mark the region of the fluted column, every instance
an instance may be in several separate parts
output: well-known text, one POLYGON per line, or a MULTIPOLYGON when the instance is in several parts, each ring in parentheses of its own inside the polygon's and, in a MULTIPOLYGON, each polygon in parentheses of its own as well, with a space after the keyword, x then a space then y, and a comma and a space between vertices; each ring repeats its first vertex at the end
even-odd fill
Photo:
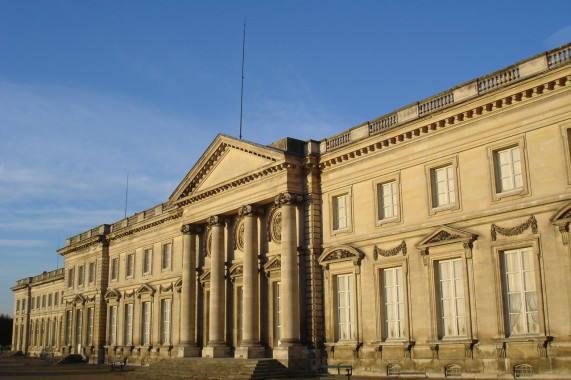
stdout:
POLYGON ((239 210, 239 216, 244 217, 244 249, 243 272, 243 289, 242 340, 241 347, 236 349, 235 356, 247 358, 260 357, 264 356, 265 350, 261 347, 259 339, 259 299, 258 276, 258 239, 257 216, 260 212, 254 205, 244 205, 239 210))
POLYGON ((229 355, 229 347, 226 346, 224 338, 225 304, 225 279, 224 256, 224 234, 225 220, 222 215, 218 215, 209 217, 208 222, 212 230, 211 257, 210 288, 209 319, 209 336, 207 348, 203 350, 203 357, 223 357, 229 355))
POLYGON ((299 277, 297 251, 297 237, 296 206, 301 200, 300 195, 289 193, 282 193, 277 196, 275 202, 280 205, 282 211, 281 242, 281 278, 282 296, 280 299, 280 308, 282 315, 282 326, 280 334, 281 345, 289 346, 299 344, 300 340, 299 287, 298 279, 299 277))
POLYGON ((179 357, 198 356, 200 351, 196 346, 195 337, 195 306, 196 302, 195 298, 196 286, 196 256, 197 252, 196 237, 201 231, 201 227, 196 225, 187 224, 182 226, 181 231, 183 234, 183 260, 182 277, 181 300, 181 330, 180 345, 178 353, 179 357))

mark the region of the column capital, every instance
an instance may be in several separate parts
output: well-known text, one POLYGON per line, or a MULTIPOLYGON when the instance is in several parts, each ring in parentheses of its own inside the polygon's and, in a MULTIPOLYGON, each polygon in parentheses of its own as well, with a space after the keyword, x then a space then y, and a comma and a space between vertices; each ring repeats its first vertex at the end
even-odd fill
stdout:
POLYGON ((223 226, 225 223, 225 217, 222 215, 213 215, 215 216, 210 216, 208 219, 208 225, 211 226, 223 226))
POLYGON ((185 224, 181 226, 181 232, 184 234, 194 234, 194 235, 198 234, 202 232, 202 228, 200 225, 192 224, 185 224))
POLYGON ((241 217, 253 215, 256 216, 260 215, 262 210, 257 206, 249 204, 250 205, 245 205, 241 206, 238 210, 238 215, 241 217))
POLYGON ((284 192, 276 196, 275 200, 275 204, 278 205, 291 205, 299 203, 302 201, 302 196, 297 194, 288 192, 284 192))

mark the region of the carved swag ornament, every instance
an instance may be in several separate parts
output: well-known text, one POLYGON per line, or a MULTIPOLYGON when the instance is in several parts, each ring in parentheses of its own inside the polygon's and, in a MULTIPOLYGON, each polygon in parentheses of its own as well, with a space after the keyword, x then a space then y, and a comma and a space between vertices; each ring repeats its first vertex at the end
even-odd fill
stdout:
POLYGON ((501 227, 495 224, 491 224, 491 235, 492 241, 497 241, 497 234, 505 236, 516 236, 521 234, 527 229, 531 226, 533 234, 537 234, 538 228, 536 218, 532 215, 527 221, 520 225, 512 228, 507 228, 501 227))
POLYGON ((388 257, 397 255, 401 251, 404 257, 407 253, 407 247, 405 241, 403 240, 399 245, 391 249, 387 250, 382 249, 375 246, 373 255, 376 262, 376 259, 377 261, 379 256, 388 257))

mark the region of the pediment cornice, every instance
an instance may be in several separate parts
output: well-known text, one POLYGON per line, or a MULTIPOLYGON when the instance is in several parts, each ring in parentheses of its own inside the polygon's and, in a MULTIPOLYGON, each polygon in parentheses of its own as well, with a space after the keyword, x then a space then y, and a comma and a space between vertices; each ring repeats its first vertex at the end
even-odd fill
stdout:
POLYGON ((550 219, 550 222, 557 227, 561 235, 563 244, 565 245, 569 244, 569 237, 570 233, 569 232, 570 228, 569 227, 571 223, 571 201, 570 203, 565 204, 556 211, 550 219))
POLYGON ((253 143, 220 134, 215 139, 193 167, 170 197, 171 202, 181 205, 192 203, 200 199, 243 185, 260 178, 282 170, 298 166, 297 160, 287 155, 282 151, 274 148, 253 143), (255 169, 204 187, 200 188, 226 155, 233 150, 245 153, 254 157, 260 158, 265 164, 255 169))
POLYGON ((322 266, 327 266, 332 263, 352 261, 353 263, 358 265, 364 257, 364 255, 356 249, 350 246, 346 245, 340 245, 327 249, 322 253, 318 259, 319 264, 322 266))
POLYGON ((110 289, 106 291, 104 295, 104 299, 108 302, 111 300, 119 300, 121 297, 121 293, 118 291, 114 289, 110 289))
POLYGON ((427 235, 419 242, 415 245, 420 251, 425 250, 430 247, 451 244, 457 243, 468 244, 477 239, 477 235, 466 231, 444 225, 439 227, 427 235))
POLYGON ((148 295, 152 296, 155 294, 156 290, 154 287, 147 283, 144 283, 137 289, 135 293, 137 296, 139 298, 144 295, 148 294, 148 295))
POLYGON ((98 235, 85 240, 81 241, 81 244, 73 245, 62 248, 57 251, 60 255, 65 256, 71 253, 79 251, 99 244, 104 245, 108 243, 108 238, 104 235, 98 235))

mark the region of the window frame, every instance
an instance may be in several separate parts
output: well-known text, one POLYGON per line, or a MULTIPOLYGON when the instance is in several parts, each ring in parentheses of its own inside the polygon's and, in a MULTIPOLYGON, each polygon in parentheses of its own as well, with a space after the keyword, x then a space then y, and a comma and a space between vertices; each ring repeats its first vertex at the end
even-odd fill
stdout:
POLYGON ((142 275, 152 275, 153 259, 153 249, 151 248, 146 248, 143 251, 142 275), (148 264, 148 271, 147 268, 147 262, 148 264))
POLYGON ((466 304, 466 300, 467 282, 465 277, 467 273, 464 267, 464 263, 461 257, 451 257, 434 261, 435 268, 434 268, 436 283, 435 282, 437 299, 439 330, 439 339, 441 340, 462 339, 468 337, 468 332, 467 315, 469 310, 466 304), (450 297, 452 301, 456 301, 458 299, 462 299, 463 307, 463 315, 460 315, 456 307, 456 303, 454 302, 453 313, 451 317, 446 317, 442 306, 444 295, 442 289, 442 284, 445 280, 451 282, 450 297), (458 290, 459 290, 456 286, 456 281, 459 277, 450 276, 452 277, 443 280, 441 268, 443 263, 449 263, 453 272, 455 262, 459 262, 461 270, 462 289, 462 297, 457 296, 458 290), (455 333, 447 336, 445 319, 450 319, 454 322, 455 328, 454 326, 455 333), (464 321, 465 334, 460 334, 458 323, 462 317, 464 321))
POLYGON ((513 341, 535 339, 543 342, 546 338, 546 331, 545 288, 545 277, 543 259, 543 255, 541 251, 541 245, 538 236, 533 235, 516 239, 505 238, 501 241, 497 241, 492 244, 492 256, 494 267, 497 326, 497 339, 501 341, 513 341), (539 333, 510 335, 508 325, 509 319, 506 312, 507 307, 504 265, 503 264, 503 254, 507 251, 524 248, 530 248, 532 252, 537 300, 537 306, 539 322, 539 333))
POLYGON ((373 188, 375 209, 374 212, 375 224, 377 227, 391 223, 398 223, 402 221, 402 212, 403 208, 402 203, 402 191, 400 177, 400 172, 381 177, 373 181, 373 188), (381 199, 381 192, 382 186, 391 182, 395 182, 396 208, 396 215, 389 217, 383 218, 381 214, 381 208, 382 204, 381 199))
POLYGON ((150 346, 152 341, 152 300, 142 300, 141 303, 141 346, 150 346), (145 330, 148 325, 148 332, 145 330))
POLYGON ((487 152, 490 170, 490 186, 492 203, 506 199, 510 199, 515 196, 528 195, 529 193, 529 175, 527 161, 528 163, 526 140, 524 136, 504 140, 500 143, 493 144, 487 147, 487 152), (498 177, 499 170, 497 156, 498 152, 515 147, 519 148, 520 163, 522 179, 522 187, 520 188, 500 192, 498 177))
POLYGON ((173 249, 173 245, 172 241, 168 241, 170 242, 166 242, 161 245, 161 271, 171 271, 172 269, 173 249), (166 247, 170 247, 168 265, 165 266, 165 261, 166 253, 165 251, 166 247))
POLYGON ((426 165, 425 166, 425 174, 428 192, 427 191, 428 209, 429 215, 435 215, 442 212, 447 211, 457 210, 461 209, 460 188, 460 177, 458 165, 458 155, 452 156, 433 161, 426 165), (434 180, 436 171, 437 170, 445 167, 451 167, 454 178, 453 177, 454 187, 453 192, 455 197, 454 201, 443 205, 438 205, 435 200, 437 195, 437 187, 434 180))
POLYGON ((75 267, 70 267, 67 272, 68 276, 67 281, 67 286, 69 289, 73 289, 75 284, 75 267))
POLYGON ((109 307, 108 320, 109 318, 108 325, 108 341, 110 346, 115 346, 118 344, 117 339, 117 331, 118 305, 110 305, 109 307))
POLYGON ((172 344, 173 310, 173 300, 171 297, 168 297, 160 299, 160 344, 163 346, 169 346, 172 344), (166 313, 165 312, 165 305, 169 304, 168 321, 165 317, 166 313))
POLYGON ((96 271, 97 265, 95 261, 93 261, 88 264, 88 271, 89 269, 88 278, 88 284, 91 285, 95 284, 96 280, 96 271))
POLYGON ((330 228, 331 236, 335 236, 339 234, 349 233, 353 232, 353 200, 352 187, 351 186, 347 187, 341 188, 330 193, 328 197, 330 228), (337 215, 338 211, 336 207, 336 199, 342 196, 347 196, 347 226, 343 227, 339 227, 337 224, 337 215))
POLYGON ((118 281, 119 279, 119 257, 114 257, 110 259, 110 269, 109 273, 110 281, 118 281))
POLYGON ((571 123, 568 122, 561 125, 561 132, 563 144, 563 148, 566 159, 565 158, 565 163, 567 171, 567 184, 571 186, 571 123))
POLYGON ((129 253, 131 254, 127 254, 126 258, 125 273, 125 277, 126 279, 130 279, 134 278, 135 270, 135 253, 129 253))
POLYGON ((133 346, 134 338, 134 333, 133 335, 134 327, 134 302, 124 303, 124 321, 123 342, 124 346, 133 346))
POLYGON ((78 267, 78 271, 77 286, 79 287, 83 287, 85 284, 85 265, 79 265, 78 267))
POLYGON ((410 337, 409 326, 409 295, 407 260, 402 258, 394 259, 391 258, 382 264, 374 266, 375 281, 376 305, 378 319, 377 320, 377 340, 379 344, 385 343, 402 342, 408 342, 410 337), (397 268, 401 270, 401 275, 403 300, 402 300, 404 312, 402 319, 404 326, 403 336, 397 337, 389 337, 386 320, 387 318, 386 312, 385 287, 384 285, 385 271, 398 269, 397 268))

